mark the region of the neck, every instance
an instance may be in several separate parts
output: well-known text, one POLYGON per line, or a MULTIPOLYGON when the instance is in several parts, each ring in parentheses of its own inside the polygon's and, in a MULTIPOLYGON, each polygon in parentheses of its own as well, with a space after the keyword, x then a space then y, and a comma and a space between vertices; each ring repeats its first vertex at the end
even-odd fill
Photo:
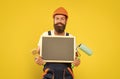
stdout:
POLYGON ((57 35, 64 36, 65 32, 59 33, 55 31, 54 30, 54 34, 57 35))

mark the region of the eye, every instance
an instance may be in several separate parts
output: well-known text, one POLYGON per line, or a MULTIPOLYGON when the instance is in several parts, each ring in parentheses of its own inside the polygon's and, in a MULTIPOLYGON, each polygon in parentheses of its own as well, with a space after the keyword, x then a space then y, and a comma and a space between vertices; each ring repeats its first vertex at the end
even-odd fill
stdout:
POLYGON ((61 18, 61 20, 65 20, 65 18, 61 18))
POLYGON ((54 19, 59 20, 59 18, 57 17, 54 19))

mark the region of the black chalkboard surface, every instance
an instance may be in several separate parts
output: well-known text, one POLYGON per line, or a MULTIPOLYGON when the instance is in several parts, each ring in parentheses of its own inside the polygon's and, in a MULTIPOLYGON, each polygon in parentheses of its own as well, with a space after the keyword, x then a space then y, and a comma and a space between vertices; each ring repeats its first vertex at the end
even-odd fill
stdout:
POLYGON ((40 57, 41 55, 43 59, 47 62, 57 62, 60 63, 58 62, 63 63, 68 63, 73 62, 73 61, 75 57, 75 37, 73 36, 43 36, 42 38, 42 42, 41 45, 42 43, 40 50, 40 57))

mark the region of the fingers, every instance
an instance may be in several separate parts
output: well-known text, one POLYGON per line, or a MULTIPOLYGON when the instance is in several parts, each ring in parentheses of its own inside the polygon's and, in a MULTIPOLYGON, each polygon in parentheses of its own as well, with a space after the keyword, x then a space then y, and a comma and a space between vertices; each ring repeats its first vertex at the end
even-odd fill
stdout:
POLYGON ((39 65, 44 65, 45 62, 44 61, 42 58, 42 57, 39 56, 35 58, 35 62, 39 65))
POLYGON ((72 64, 74 64, 74 66, 79 66, 80 62, 80 60, 76 59, 75 59, 72 64))

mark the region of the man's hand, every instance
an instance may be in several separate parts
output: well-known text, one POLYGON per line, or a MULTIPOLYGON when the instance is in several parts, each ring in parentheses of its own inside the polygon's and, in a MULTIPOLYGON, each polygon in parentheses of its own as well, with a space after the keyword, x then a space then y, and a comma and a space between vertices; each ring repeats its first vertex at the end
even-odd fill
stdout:
POLYGON ((37 50, 36 48, 32 50, 32 53, 35 57, 35 62, 39 65, 44 65, 45 63, 43 59, 42 58, 41 56, 40 58, 39 51, 40 53, 40 49, 39 46, 37 50))
POLYGON ((79 66, 80 62, 80 60, 76 57, 72 64, 75 66, 79 66))
POLYGON ((44 65, 45 63, 43 59, 41 59, 43 58, 39 56, 35 58, 35 62, 39 65, 44 65))
POLYGON ((76 55, 75 60, 74 60, 72 64, 74 65, 72 66, 79 66, 80 64, 80 56, 81 56, 77 50, 76 55))

